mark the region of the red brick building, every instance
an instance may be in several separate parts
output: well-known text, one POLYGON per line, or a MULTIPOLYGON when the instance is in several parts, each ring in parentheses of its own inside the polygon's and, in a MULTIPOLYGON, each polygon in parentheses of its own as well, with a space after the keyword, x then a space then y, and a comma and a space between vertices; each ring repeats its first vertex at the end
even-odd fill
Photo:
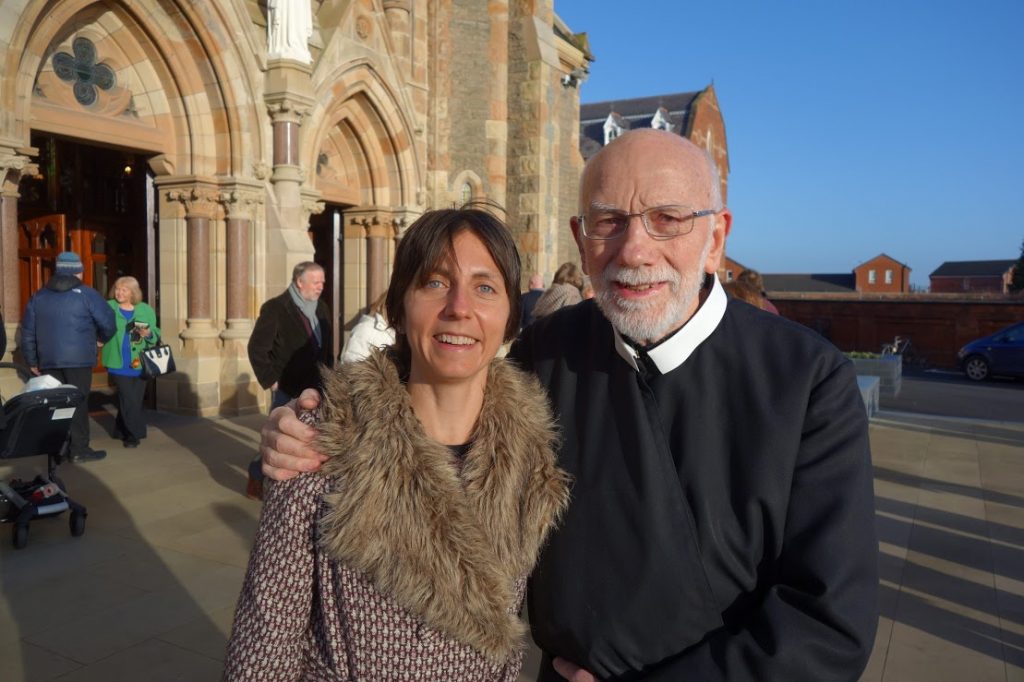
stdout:
POLYGON ((861 264, 854 268, 855 287, 858 292, 883 293, 906 293, 910 291, 910 276, 911 268, 883 253, 861 264))
POLYGON ((990 260, 988 261, 946 261, 930 274, 931 293, 1008 293, 1015 260, 990 260))

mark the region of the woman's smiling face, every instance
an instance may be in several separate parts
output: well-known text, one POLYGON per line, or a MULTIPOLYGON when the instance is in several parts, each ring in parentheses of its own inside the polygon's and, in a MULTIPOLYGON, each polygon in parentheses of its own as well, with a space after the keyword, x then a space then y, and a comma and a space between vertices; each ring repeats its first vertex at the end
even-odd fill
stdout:
POLYGON ((441 263, 427 276, 422 284, 414 283, 406 290, 404 298, 404 330, 411 353, 410 381, 433 384, 479 382, 481 387, 486 383, 487 369, 503 342, 510 311, 510 303, 501 271, 482 240, 469 230, 464 230, 453 239, 452 262, 441 263))

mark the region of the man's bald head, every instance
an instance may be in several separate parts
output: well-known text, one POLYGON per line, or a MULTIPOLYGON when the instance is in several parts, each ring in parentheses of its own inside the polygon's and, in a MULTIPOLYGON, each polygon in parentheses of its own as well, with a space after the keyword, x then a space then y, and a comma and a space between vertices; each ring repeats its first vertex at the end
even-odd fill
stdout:
POLYGON ((681 135, 663 130, 643 128, 626 132, 603 147, 586 162, 581 176, 579 200, 581 213, 588 207, 594 185, 599 182, 609 164, 619 167, 626 165, 633 167, 643 167, 646 163, 664 167, 674 167, 698 189, 698 195, 706 192, 707 206, 718 208, 722 206, 719 171, 709 153, 681 135))

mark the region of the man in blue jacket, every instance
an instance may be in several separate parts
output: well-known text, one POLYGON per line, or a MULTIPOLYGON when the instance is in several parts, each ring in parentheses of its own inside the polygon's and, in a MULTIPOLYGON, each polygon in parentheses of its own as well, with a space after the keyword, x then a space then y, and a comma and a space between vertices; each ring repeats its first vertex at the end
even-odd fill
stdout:
MULTIPOLYGON (((116 329, 114 312, 97 291, 83 284, 78 275, 83 272, 83 264, 75 252, 62 252, 57 257, 56 272, 41 290, 35 293, 28 302, 22 321, 22 353, 34 375, 49 374, 64 383, 77 387, 87 399, 90 391, 93 367, 96 362, 97 344, 101 345, 114 336, 116 329)), ((89 446, 90 437, 87 408, 83 405, 72 418, 70 453, 73 462, 100 460, 106 456, 105 451, 92 450, 89 446)))

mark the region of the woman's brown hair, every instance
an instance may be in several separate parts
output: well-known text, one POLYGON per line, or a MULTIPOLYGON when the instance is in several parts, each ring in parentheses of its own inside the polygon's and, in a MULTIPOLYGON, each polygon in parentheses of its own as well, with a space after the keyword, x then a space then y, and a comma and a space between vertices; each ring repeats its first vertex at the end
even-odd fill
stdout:
POLYGON ((405 295, 410 286, 421 286, 440 265, 454 260, 454 239, 463 232, 468 230, 484 244, 500 271, 510 306, 509 316, 505 330, 505 341, 511 340, 517 332, 520 318, 520 292, 521 262, 510 231, 504 223, 485 208, 495 208, 492 204, 472 202, 457 209, 439 209, 424 213, 411 225, 402 237, 396 250, 393 270, 386 298, 387 319, 398 332, 395 348, 404 354, 407 349, 407 343, 403 332, 405 318, 404 301, 405 295))

